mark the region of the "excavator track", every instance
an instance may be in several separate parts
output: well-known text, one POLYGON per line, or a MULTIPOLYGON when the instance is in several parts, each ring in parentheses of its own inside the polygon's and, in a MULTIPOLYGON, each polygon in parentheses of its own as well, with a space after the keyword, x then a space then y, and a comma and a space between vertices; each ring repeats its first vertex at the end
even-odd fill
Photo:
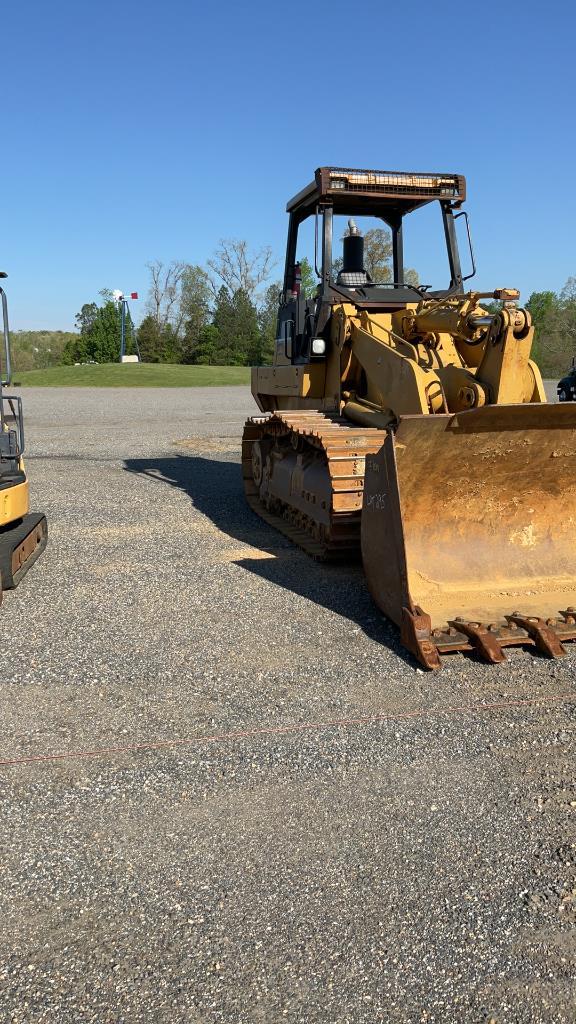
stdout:
POLYGON ((315 410, 280 411, 266 417, 251 417, 245 424, 242 448, 242 464, 245 492, 248 503, 259 516, 316 559, 322 561, 357 560, 360 556, 360 528, 366 456, 379 451, 386 435, 386 430, 357 426, 339 416, 327 415, 315 410), (271 490, 266 458, 287 464, 284 489, 271 490), (301 486, 293 487, 300 476, 301 486))

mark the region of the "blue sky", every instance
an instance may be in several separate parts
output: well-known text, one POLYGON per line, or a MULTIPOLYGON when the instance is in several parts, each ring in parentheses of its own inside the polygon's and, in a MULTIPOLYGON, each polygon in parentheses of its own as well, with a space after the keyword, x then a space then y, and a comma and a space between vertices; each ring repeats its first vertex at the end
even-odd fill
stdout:
MULTIPOLYGON (((576 270, 575 6, 571 3, 493 3, 448 7, 418 1, 408 4, 300 3, 187 3, 181 0, 80 3, 33 1, 3 9, 2 120, 4 145, 0 269, 6 269, 12 328, 73 329, 75 312, 104 286, 147 294, 147 262, 155 258, 204 263, 222 237, 245 237, 255 249, 269 242, 277 254, 279 276, 285 241, 285 201, 311 179, 314 168, 322 164, 390 169, 456 171, 466 175, 480 287, 518 286, 525 300, 532 290, 559 289, 576 270)), ((428 270, 430 245, 423 227, 414 244, 423 248, 405 261, 428 270)), ((143 314, 143 300, 132 307, 136 320, 143 314)))

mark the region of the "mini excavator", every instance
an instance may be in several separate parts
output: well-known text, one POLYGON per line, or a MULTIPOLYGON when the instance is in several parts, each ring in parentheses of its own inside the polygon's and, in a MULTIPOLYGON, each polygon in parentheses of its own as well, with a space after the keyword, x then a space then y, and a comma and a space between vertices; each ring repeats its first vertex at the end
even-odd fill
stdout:
MULTIPOLYGON (((15 588, 45 548, 47 541, 47 523, 44 513, 33 513, 29 511, 29 485, 23 459, 24 445, 24 429, 22 403, 21 397, 6 393, 6 388, 11 386, 11 359, 7 299, 4 289, 0 286, 0 297, 2 305, 4 348, 5 362, 0 372, 0 601, 3 590, 15 588)), ((0 278, 5 279, 7 274, 0 271, 0 278)))
POLYGON ((243 440, 243 477, 248 504, 262 517, 319 560, 339 560, 361 556, 370 592, 382 612, 399 626, 402 643, 427 669, 441 668, 441 654, 470 650, 491 663, 503 661, 507 645, 531 646, 552 658, 565 655, 564 641, 576 639, 576 477, 571 471, 576 455, 576 404, 547 404, 540 372, 530 355, 534 331, 529 312, 518 305, 519 291, 502 287, 489 292, 466 290, 465 281, 476 273, 468 229, 472 273, 463 277, 456 220, 469 226, 463 207, 466 180, 459 174, 395 172, 320 167, 311 183, 290 201, 286 261, 273 366, 252 369, 252 392, 262 414, 247 420, 243 440), (411 282, 403 267, 404 220, 425 204, 437 204, 441 217, 440 239, 447 256, 447 279, 441 291, 411 282), (354 219, 368 216, 387 226, 391 237, 392 280, 373 280, 365 265, 364 239, 354 219), (315 267, 319 282, 315 296, 303 295, 297 254, 299 228, 311 217, 315 228, 315 267), (332 259, 334 217, 349 218, 341 261, 332 259))

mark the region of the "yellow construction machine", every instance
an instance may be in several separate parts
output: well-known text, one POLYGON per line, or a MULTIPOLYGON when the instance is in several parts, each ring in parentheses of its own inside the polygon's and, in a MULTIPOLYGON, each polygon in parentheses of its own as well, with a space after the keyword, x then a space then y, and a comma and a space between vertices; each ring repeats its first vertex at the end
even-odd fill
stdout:
POLYGON ((243 473, 247 498, 254 510, 318 559, 343 559, 361 552, 369 588, 378 607, 400 627, 402 642, 427 669, 440 668, 440 653, 472 650, 490 662, 502 662, 506 645, 531 645, 553 658, 565 654, 564 641, 576 638, 576 474, 576 404, 547 405, 539 368, 530 358, 533 333, 529 312, 519 307, 517 290, 503 287, 490 292, 467 291, 459 254, 457 221, 469 228, 464 211, 465 179, 457 174, 391 172, 321 167, 310 184, 288 203, 289 222, 284 284, 280 302, 274 366, 253 368, 252 391, 263 416, 247 420, 243 442, 243 473), (445 288, 432 291, 404 272, 403 235, 408 214, 435 203, 441 214, 440 238, 447 265, 445 288), (363 236, 354 219, 369 218, 390 229, 391 281, 367 270, 363 236), (299 231, 306 222, 314 227, 317 288, 313 295, 303 293, 298 255, 299 231), (338 218, 349 219, 343 237, 343 259, 333 259, 332 238, 338 218))
MULTIPOLYGON (((15 588, 28 570, 45 548, 47 541, 47 523, 44 513, 30 513, 29 508, 29 485, 23 460, 24 442, 24 431, 22 403, 21 397, 5 393, 11 382, 11 360, 7 300, 4 289, 0 287, 0 298, 2 305, 3 329, 5 364, 0 370, 0 598, 3 590, 15 588)), ((0 279, 6 278, 6 273, 0 272, 0 279)))

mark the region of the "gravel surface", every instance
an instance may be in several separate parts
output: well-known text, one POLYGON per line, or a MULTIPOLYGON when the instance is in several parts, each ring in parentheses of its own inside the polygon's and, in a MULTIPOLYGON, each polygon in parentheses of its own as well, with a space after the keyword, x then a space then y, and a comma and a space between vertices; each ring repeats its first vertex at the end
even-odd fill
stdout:
POLYGON ((245 389, 100 390, 25 389, 24 394, 33 505, 49 514, 50 546, 16 591, 5 595, 2 614, 6 658, 0 692, 4 759, 180 740, 185 744, 0 767, 1 805, 0 1021, 89 1022, 368 1024, 375 1022, 484 1022, 523 1024, 574 1022, 576 1013, 576 787, 573 768, 576 644, 561 663, 512 649, 505 664, 494 668, 455 654, 440 674, 424 674, 399 646, 397 633, 372 607, 359 569, 322 568, 257 519, 243 504, 238 444, 244 417, 255 410, 245 389))

